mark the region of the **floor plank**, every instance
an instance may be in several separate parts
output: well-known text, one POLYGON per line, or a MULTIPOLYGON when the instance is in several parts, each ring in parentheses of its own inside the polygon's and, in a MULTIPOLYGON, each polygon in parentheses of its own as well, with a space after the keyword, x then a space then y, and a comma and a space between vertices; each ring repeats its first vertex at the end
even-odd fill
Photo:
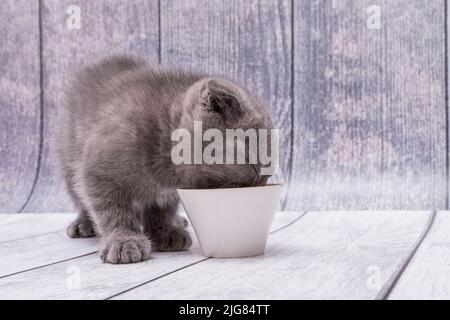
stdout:
POLYGON ((72 258, 90 253, 95 252, 99 249, 99 239, 95 238, 83 239, 69 239, 65 230, 60 232, 51 233, 19 240, 7 242, 0 245, 0 255, 2 258, 0 265, 0 277, 2 277, 15 273, 72 258))
POLYGON ((295 223, 272 236, 265 256, 242 259, 211 259, 144 285, 116 297, 120 299, 337 299, 374 299, 380 296, 404 263, 430 221, 431 213, 422 211, 400 212, 386 211, 378 212, 328 212, 308 213, 295 223))
MULTIPOLYGON (((0 279, 0 299, 104 299, 121 292, 179 269, 201 261, 205 259, 201 254, 197 241, 194 236, 194 244, 191 250, 185 252, 165 253, 154 253, 152 259, 143 263, 128 265, 113 265, 101 263, 97 253, 13 275, 0 279)), ((0 274, 10 273, 14 270, 34 267, 71 256, 75 256, 92 252, 98 249, 98 241, 93 239, 85 240, 74 240, 63 237, 59 233, 22 241, 16 241, 9 249, 13 254, 8 258, 6 266, 0 264, 0 274), (29 255, 38 252, 33 257, 29 255), (14 251, 20 251, 16 255, 14 251)), ((289 224, 303 214, 296 212, 284 212, 276 215, 271 230, 281 232, 282 228, 289 224)), ((7 256, 0 244, 0 255, 7 256)))
POLYGON ((0 227, 6 225, 25 219, 33 215, 31 214, 27 214, 7 213, 4 213, 0 214, 0 227))
POLYGON ((442 211, 437 213, 435 220, 429 232, 395 287, 394 288, 388 298, 391 299, 450 299, 450 211, 442 211))
POLYGON ((0 279, 0 299, 103 299, 155 278, 162 276, 169 272, 182 268, 205 259, 201 254, 197 241, 196 240, 192 249, 184 252, 164 253, 154 253, 151 259, 141 263, 122 265, 103 264, 100 260, 98 254, 94 254, 67 261, 0 279))
POLYGON ((4 215, 0 215, 0 245, 5 242, 28 238, 58 231, 64 231, 71 221, 75 219, 76 214, 8 214, 4 215))

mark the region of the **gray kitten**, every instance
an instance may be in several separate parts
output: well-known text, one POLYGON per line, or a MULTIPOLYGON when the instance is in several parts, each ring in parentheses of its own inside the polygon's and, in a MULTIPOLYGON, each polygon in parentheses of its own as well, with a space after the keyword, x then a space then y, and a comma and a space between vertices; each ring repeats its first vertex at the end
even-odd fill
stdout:
POLYGON ((269 114, 247 91, 235 84, 226 80, 188 73, 163 70, 160 66, 151 65, 142 60, 126 57, 113 57, 85 69, 79 74, 66 94, 66 101, 57 135, 59 162, 69 193, 79 211, 78 217, 68 228, 68 235, 73 238, 100 235, 102 239, 101 257, 104 262, 115 263, 131 263, 148 259, 152 248, 161 251, 185 250, 191 246, 191 238, 186 230, 187 222, 176 213, 179 201, 175 188, 204 188, 265 185, 268 177, 259 175, 260 166, 247 164, 237 165, 190 165, 186 164, 176 165, 171 161, 172 140, 171 133, 180 127, 192 130, 194 120, 202 121, 203 129, 214 128, 221 130, 228 128, 264 128, 269 129, 273 127, 269 114))

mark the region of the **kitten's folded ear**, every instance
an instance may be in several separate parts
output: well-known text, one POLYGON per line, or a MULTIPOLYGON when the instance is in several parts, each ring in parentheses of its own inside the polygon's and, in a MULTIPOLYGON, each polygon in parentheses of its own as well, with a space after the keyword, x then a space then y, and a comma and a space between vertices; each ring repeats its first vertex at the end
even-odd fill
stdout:
POLYGON ((202 99, 201 103, 204 110, 208 112, 212 112, 220 114, 224 118, 229 121, 236 121, 241 116, 242 112, 242 107, 237 93, 233 89, 232 85, 222 80, 211 79, 207 81, 205 86, 201 95, 202 99))

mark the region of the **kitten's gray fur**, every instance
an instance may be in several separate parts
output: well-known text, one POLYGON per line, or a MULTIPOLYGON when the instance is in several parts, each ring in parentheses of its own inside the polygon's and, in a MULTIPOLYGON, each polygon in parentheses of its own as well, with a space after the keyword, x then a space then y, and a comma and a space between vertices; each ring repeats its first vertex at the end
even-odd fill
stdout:
POLYGON ((273 128, 268 112, 245 90, 236 84, 222 79, 187 73, 163 70, 160 66, 151 65, 142 60, 128 57, 113 57, 85 69, 79 74, 66 94, 66 102, 57 137, 59 161, 69 192, 79 212, 79 216, 68 228, 69 237, 89 237, 101 234, 103 246, 101 253, 102 260, 111 263, 130 263, 148 259, 152 248, 165 251, 188 249, 192 242, 186 229, 187 223, 176 212, 179 201, 175 188, 208 188, 226 186, 249 186, 265 184, 267 177, 259 176, 259 165, 174 165, 170 158, 172 146, 171 133, 178 128, 192 129, 194 120, 203 121, 203 129, 215 127, 221 130, 228 128, 273 128))

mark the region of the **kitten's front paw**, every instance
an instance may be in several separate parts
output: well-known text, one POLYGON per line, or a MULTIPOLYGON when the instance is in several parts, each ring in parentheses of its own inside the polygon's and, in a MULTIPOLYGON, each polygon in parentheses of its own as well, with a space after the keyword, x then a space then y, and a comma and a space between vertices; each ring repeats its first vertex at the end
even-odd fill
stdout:
POLYGON ((85 220, 81 220, 77 219, 71 223, 67 229, 67 233, 69 237, 74 238, 84 238, 93 237, 96 235, 95 232, 92 222, 86 219, 85 220))
POLYGON ((192 241, 190 236, 186 229, 179 228, 172 229, 161 231, 153 235, 152 239, 153 241, 153 246, 156 250, 161 251, 179 251, 188 249, 192 246, 192 241))
POLYGON ((140 262, 150 258, 151 248, 151 243, 145 236, 137 234, 135 235, 127 235, 115 234, 106 241, 101 253, 101 259, 105 262, 115 264, 122 264, 140 262))

